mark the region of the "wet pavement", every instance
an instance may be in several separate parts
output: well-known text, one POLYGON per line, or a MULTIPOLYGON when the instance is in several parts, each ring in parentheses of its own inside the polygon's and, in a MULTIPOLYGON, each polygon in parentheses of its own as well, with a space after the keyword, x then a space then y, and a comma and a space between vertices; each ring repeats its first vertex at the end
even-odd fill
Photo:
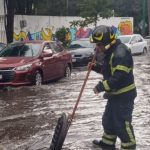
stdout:
MULTIPOLYGON (((81 88, 84 79, 87 72, 86 68, 78 68, 73 70, 71 78, 67 79, 62 79, 57 82, 53 82, 46 85, 42 85, 41 87, 24 87, 9 89, 9 91, 0 91, 0 144, 7 148, 5 149, 12 150, 46 150, 49 148, 52 136, 58 119, 63 111, 67 114, 73 113, 72 112, 81 88)), ((101 122, 102 116, 106 102, 107 101, 103 99, 102 94, 95 96, 92 89, 98 82, 103 77, 95 72, 91 72, 89 79, 87 83, 80 102, 78 108, 76 112, 76 116, 69 130, 63 146, 63 150, 99 150, 92 146, 92 142, 91 141, 95 138, 100 138, 103 132, 101 122)), ((144 56, 145 55, 134 56, 135 66, 134 70, 136 86, 137 86, 138 96, 135 101, 135 108, 133 114, 133 124, 135 132, 138 147, 137 150, 150 150, 150 74, 150 54, 149 54, 144 56)), ((118 148, 120 143, 120 142, 118 138, 117 143, 118 148)))

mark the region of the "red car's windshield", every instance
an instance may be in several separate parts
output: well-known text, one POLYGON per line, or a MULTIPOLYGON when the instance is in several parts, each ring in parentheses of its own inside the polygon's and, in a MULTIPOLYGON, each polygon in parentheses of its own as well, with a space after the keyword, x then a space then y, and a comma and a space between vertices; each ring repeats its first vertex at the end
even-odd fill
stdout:
POLYGON ((39 44, 35 43, 37 44, 33 43, 35 44, 32 43, 28 43, 30 44, 12 44, 8 46, 1 51, 0 52, 0 57, 30 57, 37 56, 40 50, 40 48, 41 44, 37 43, 39 44))

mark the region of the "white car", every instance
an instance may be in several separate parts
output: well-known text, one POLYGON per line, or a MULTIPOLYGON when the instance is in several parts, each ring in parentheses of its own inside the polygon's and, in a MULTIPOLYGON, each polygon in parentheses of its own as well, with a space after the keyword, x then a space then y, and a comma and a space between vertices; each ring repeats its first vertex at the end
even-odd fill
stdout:
POLYGON ((147 42, 149 50, 150 50, 150 36, 148 36, 144 37, 144 38, 147 42))
POLYGON ((135 34, 131 35, 123 35, 116 37, 122 41, 122 43, 126 44, 129 49, 130 50, 132 54, 147 53, 148 51, 148 45, 146 40, 139 34, 135 34))

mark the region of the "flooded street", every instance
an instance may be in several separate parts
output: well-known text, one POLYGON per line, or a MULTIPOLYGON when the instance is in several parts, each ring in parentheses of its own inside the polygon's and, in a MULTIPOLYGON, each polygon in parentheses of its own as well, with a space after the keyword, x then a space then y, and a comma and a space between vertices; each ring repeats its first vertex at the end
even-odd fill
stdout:
MULTIPOLYGON (((14 88, 7 91, 0 91, 0 144, 7 148, 9 150, 46 150, 49 148, 51 140, 57 121, 63 111, 67 114, 73 113, 72 112, 75 104, 85 77, 87 72, 86 68, 80 68, 74 69, 70 79, 62 79, 57 82, 53 82, 39 87, 23 87, 14 89, 14 88)), ((63 150, 96 150, 92 145, 92 140, 96 138, 100 138, 103 132, 102 125, 101 126, 102 115, 107 101, 103 99, 102 94, 96 96, 93 92, 93 87, 98 83, 102 76, 94 72, 91 72, 89 79, 87 83, 80 102, 78 108, 76 112, 76 116, 69 130, 63 146, 63 150)), ((135 105, 133 115, 133 124, 135 132, 138 148, 137 146, 137 150, 150 150, 150 54, 143 56, 145 55, 134 56, 134 60, 135 66, 134 70, 135 76, 135 80, 137 88, 138 95, 135 101, 135 105)), ((120 142, 118 138, 117 142, 118 148, 120 142)))

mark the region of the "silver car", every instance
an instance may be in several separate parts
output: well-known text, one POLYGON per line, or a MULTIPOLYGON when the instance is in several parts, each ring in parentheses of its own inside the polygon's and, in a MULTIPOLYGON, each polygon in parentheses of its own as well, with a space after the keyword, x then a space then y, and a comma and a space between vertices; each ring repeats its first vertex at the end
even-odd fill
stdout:
POLYGON ((122 43, 126 44, 129 49, 130 49, 132 54, 137 54, 142 53, 140 54, 147 53, 148 49, 147 41, 139 34, 135 34, 131 35, 123 35, 116 37, 122 41, 122 43))
POLYGON ((94 53, 95 45, 94 43, 90 43, 89 38, 83 38, 85 39, 81 39, 73 41, 72 41, 69 47, 69 50, 72 55, 72 60, 73 66, 82 66, 87 65, 88 62, 91 61, 94 53))

